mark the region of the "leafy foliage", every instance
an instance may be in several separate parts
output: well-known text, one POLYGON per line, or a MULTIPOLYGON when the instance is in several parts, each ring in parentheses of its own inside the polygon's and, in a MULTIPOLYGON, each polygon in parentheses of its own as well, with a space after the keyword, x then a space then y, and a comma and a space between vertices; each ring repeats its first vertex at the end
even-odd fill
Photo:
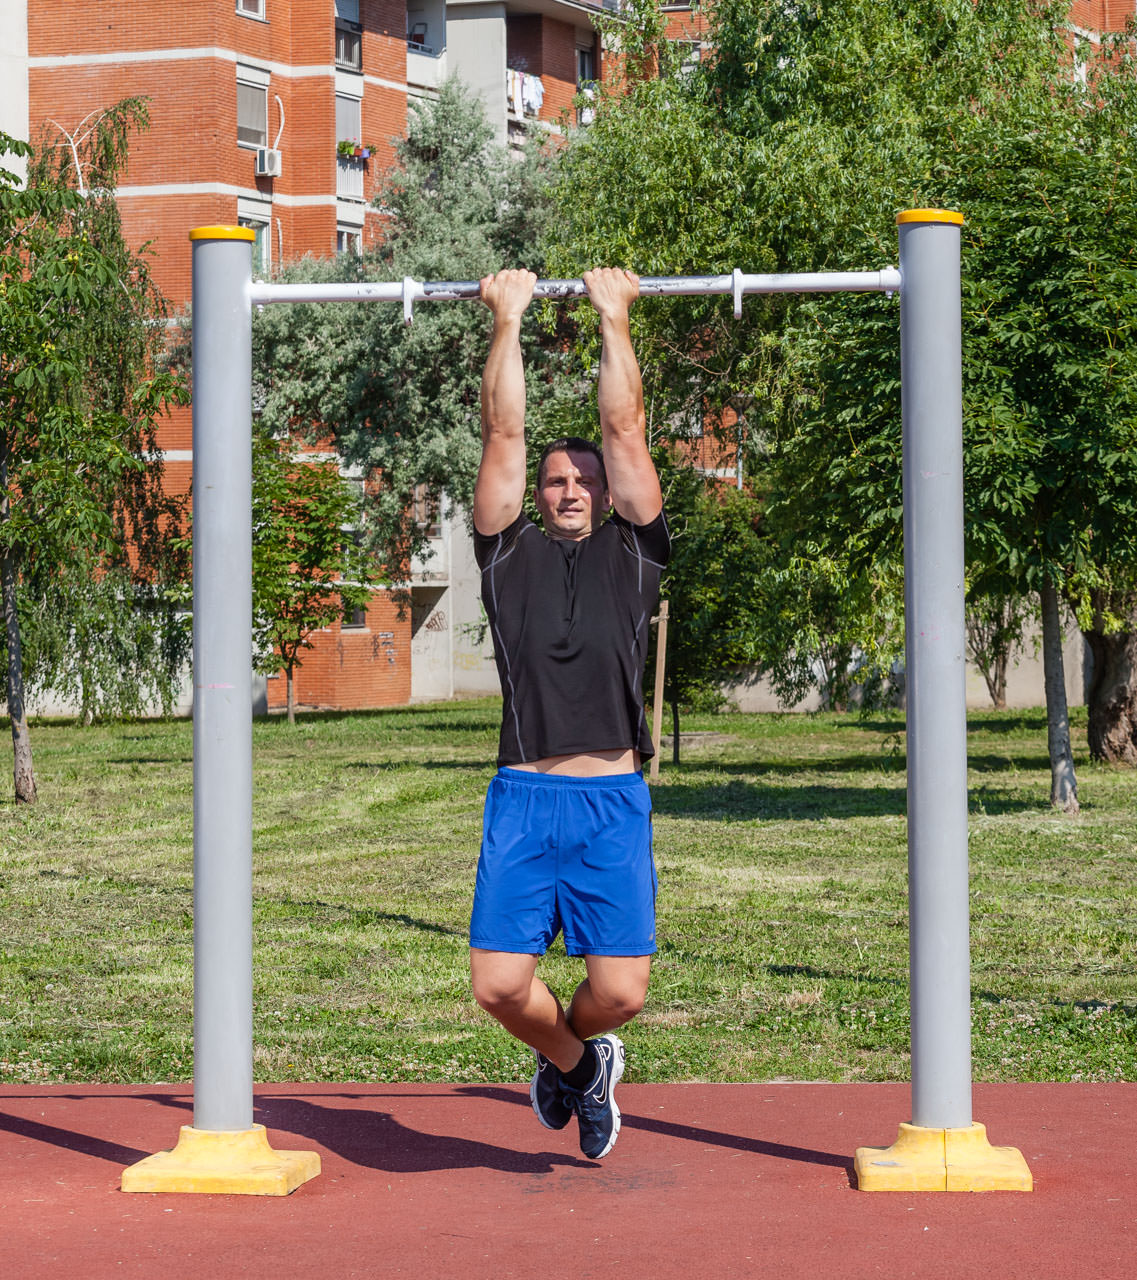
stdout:
POLYGON ((356 535, 362 524, 361 497, 340 474, 335 464, 296 457, 290 446, 259 433, 254 440, 253 469, 253 602, 256 669, 269 674, 286 671, 288 722, 294 722, 293 676, 303 650, 312 647, 312 634, 355 609, 366 608, 378 577, 372 556, 362 549, 356 535))
MULTIPOLYGON (((265 426, 276 432, 310 428, 317 437, 330 433, 344 461, 376 481, 368 486, 368 533, 391 577, 398 578, 413 554, 424 550, 424 533, 405 516, 417 485, 436 498, 444 489, 457 504, 469 507, 480 454, 480 387, 488 313, 478 306, 425 303, 416 308, 413 326, 407 327, 398 308, 371 304, 297 305, 266 310, 254 324, 254 370, 265 426)), ((535 235, 546 209, 542 176, 547 159, 534 145, 518 156, 495 144, 482 106, 455 80, 441 86, 438 99, 413 105, 407 137, 396 144, 397 163, 381 182, 376 200, 387 218, 382 246, 364 256, 299 262, 282 273, 283 279, 476 279, 506 265, 542 266, 535 235)), ((524 327, 531 418, 538 422, 543 404, 552 401, 558 355, 542 334, 536 307, 524 327)))
MULTIPOLYGON (((1011 0, 914 0, 898 5, 836 0, 805 6, 770 0, 719 0, 710 16, 713 53, 689 76, 634 80, 625 99, 605 98, 589 134, 568 152, 561 170, 549 257, 560 271, 590 260, 623 261, 654 272, 864 269, 895 259, 894 210, 934 205, 963 209, 966 533, 970 580, 975 593, 1025 594, 1052 580, 1088 615, 1091 595, 1137 553, 1137 430, 1134 328, 1137 207, 1131 124, 1137 116, 1137 73, 1130 43, 1105 41, 1081 82, 1071 60, 1065 5, 1011 0)), ((740 410, 748 473, 764 477, 767 528, 788 593, 804 579, 849 584, 826 635, 813 633, 790 607, 779 647, 782 653, 809 653, 843 633, 867 649, 879 642, 881 600, 898 633, 901 542, 900 416, 897 299, 841 295, 747 301, 742 322, 729 323, 724 301, 637 307, 637 336, 662 421, 697 390, 707 404, 740 410)), ((633 6, 627 39, 633 52, 661 44, 662 28, 647 4, 633 6)))
POLYGON ((672 540, 672 555, 662 578, 660 595, 669 601, 669 625, 664 688, 665 699, 672 705, 714 706, 722 703, 721 683, 726 677, 755 660, 755 614, 763 604, 757 591, 745 592, 745 586, 758 586, 759 578, 745 579, 740 592, 738 566, 762 560, 765 550, 758 528, 761 515, 755 500, 746 493, 710 482, 686 465, 667 458, 660 467, 672 540))
MULTIPOLYGON (((25 669, 32 687, 45 689, 74 706, 85 725, 99 718, 137 717, 159 710, 165 715, 173 711, 181 677, 189 657, 190 631, 184 616, 176 613, 181 590, 141 580, 136 573, 105 558, 89 565, 90 572, 83 577, 74 561, 60 574, 29 573, 23 580, 20 603, 22 632, 30 641, 25 650, 25 669)), ((170 557, 180 556, 180 544, 173 544, 170 557)))
POLYGON ((144 686, 166 701, 181 669, 186 635, 164 585, 184 570, 168 545, 180 515, 178 504, 164 494, 156 446, 156 420, 183 393, 175 375, 159 368, 164 307, 142 254, 129 248, 123 238, 113 191, 132 131, 148 124, 145 102, 131 98, 105 110, 75 147, 42 143, 36 149, 0 134, 0 154, 29 158, 27 184, 0 167, 0 555, 3 565, 9 704, 16 752, 17 794, 35 798, 24 712, 24 672, 41 688, 80 689, 84 711, 118 712, 138 704, 144 686), (81 639, 114 615, 116 638, 131 651, 127 663, 113 676, 97 646, 81 639), (148 607, 131 619, 126 615, 143 596, 148 607), (131 687, 131 674, 144 670, 144 685, 131 687), (22 582, 31 608, 20 604, 22 582))
POLYGON ((1023 647, 1023 629, 1027 621, 1037 615, 1037 610, 1032 608, 1028 597, 999 594, 973 594, 969 598, 966 616, 966 631, 969 656, 983 674, 994 708, 1004 708, 1006 704, 1006 686, 1009 663, 1016 652, 1023 647))

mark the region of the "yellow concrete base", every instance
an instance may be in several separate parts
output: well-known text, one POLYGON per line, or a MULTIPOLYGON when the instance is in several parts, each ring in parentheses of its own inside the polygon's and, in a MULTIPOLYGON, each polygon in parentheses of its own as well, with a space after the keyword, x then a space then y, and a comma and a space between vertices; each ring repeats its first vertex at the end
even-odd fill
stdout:
POLYGON ((230 1132, 197 1130, 191 1126, 182 1126, 177 1147, 145 1158, 122 1172, 121 1190, 125 1192, 166 1192, 263 1195, 284 1196, 320 1173, 320 1157, 316 1152, 296 1151, 276 1151, 270 1147, 264 1126, 257 1124, 247 1130, 230 1132))
POLYGON ((861 1148, 856 1151, 855 1166, 859 1189, 863 1191, 1032 1191, 1032 1176, 1021 1153, 1014 1147, 991 1147, 983 1124, 975 1123, 968 1128, 933 1129, 902 1123, 895 1143, 889 1148, 861 1148))

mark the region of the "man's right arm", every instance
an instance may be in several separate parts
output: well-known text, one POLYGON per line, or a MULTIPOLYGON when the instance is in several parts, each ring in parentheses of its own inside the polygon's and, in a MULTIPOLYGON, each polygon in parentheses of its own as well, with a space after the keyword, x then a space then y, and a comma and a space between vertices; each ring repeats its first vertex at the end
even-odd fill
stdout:
POLYGON ((530 301, 537 276, 528 271, 512 270, 485 277, 480 283, 480 295, 493 313, 494 319, 490 350, 483 375, 481 399, 482 455, 475 487, 473 512, 475 529, 484 536, 499 533, 513 523, 521 513, 526 485, 525 414, 525 381, 520 339, 521 318, 530 301))

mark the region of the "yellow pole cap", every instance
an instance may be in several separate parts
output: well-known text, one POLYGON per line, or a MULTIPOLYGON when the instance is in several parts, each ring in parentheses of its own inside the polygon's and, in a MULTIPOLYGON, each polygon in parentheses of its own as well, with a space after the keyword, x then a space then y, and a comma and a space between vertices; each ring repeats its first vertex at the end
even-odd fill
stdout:
POLYGON ((190 240, 241 240, 254 242, 256 238, 256 232, 251 228, 236 226, 218 225, 220 226, 205 226, 192 229, 189 233, 190 240))
POLYGON ((965 220, 963 214, 956 211, 936 209, 918 208, 903 211, 897 215, 897 225, 916 223, 941 223, 962 226, 965 220))

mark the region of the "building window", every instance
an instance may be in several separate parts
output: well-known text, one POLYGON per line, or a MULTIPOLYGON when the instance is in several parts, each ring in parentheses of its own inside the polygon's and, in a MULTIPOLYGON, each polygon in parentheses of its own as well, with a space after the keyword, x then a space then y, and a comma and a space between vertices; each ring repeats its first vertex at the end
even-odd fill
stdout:
MULTIPOLYGON (((361 138, 361 99, 338 93, 335 100, 337 143, 346 142, 360 143, 361 138)), ((364 199, 363 165, 361 160, 341 156, 337 156, 337 180, 336 195, 342 198, 360 200, 364 199)))
POLYGON ((238 225, 253 230, 255 234, 252 255, 252 268, 254 275, 268 276, 271 268, 271 242, 270 225, 267 219, 238 215, 238 225))
POLYGON ((342 69, 358 71, 362 70, 362 32, 359 0, 335 0, 335 65, 342 69))
POLYGON ((593 47, 578 47, 576 51, 577 74, 576 81, 578 90, 593 86, 596 78, 595 73, 595 56, 593 47))
POLYGON ((1079 27, 1071 27, 1073 50, 1073 76, 1075 84, 1084 90, 1087 86, 1089 66, 1096 52, 1097 41, 1091 32, 1079 27))
POLYGON ((413 496, 413 518, 415 523, 428 539, 441 538, 440 505, 437 495, 432 495, 425 484, 415 485, 413 496))
POLYGON ((338 223, 336 231, 336 251, 337 255, 350 254, 361 256, 362 252, 362 229, 356 226, 351 226, 338 223))
POLYGON ((263 19, 265 18, 265 0, 236 0, 236 12, 241 15, 263 19))
POLYGON ((696 69, 702 57, 702 46, 699 40, 677 40, 673 42, 675 52, 678 56, 676 71, 677 75, 683 78, 689 77, 696 69))
POLYGON ((239 66, 237 73, 237 137, 239 145, 255 148, 267 147, 267 108, 268 74, 260 72, 256 69, 239 66))
POLYGON ((341 621, 341 630, 357 629, 364 629, 367 624, 367 611, 365 607, 349 607, 344 605, 341 621))
POLYGON ((337 142, 347 140, 359 143, 361 139, 361 102, 359 98, 342 94, 336 94, 335 102, 337 142))
POLYGON ((342 69, 358 71, 362 70, 362 37, 360 31, 337 21, 335 31, 335 65, 342 69))
POLYGON ((590 101, 578 105, 576 116, 578 125, 587 125, 592 123, 596 111, 592 104, 596 95, 595 56, 593 47, 578 47, 576 49, 576 81, 577 93, 590 101))

